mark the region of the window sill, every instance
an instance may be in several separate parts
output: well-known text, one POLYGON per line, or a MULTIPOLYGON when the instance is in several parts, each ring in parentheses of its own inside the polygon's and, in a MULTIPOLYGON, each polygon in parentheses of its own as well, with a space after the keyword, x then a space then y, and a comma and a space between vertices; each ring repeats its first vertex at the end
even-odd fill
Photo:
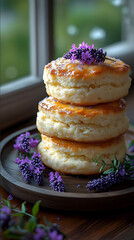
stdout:
POLYGON ((15 89, 13 89, 17 91, 12 91, 8 92, 9 87, 8 87, 5 92, 3 89, 3 95, 1 96, 0 107, 1 114, 0 123, 1 129, 4 129, 17 123, 25 120, 34 116, 36 116, 36 114, 38 110, 38 102, 47 96, 44 83, 43 82, 37 82, 35 79, 35 83, 29 86, 23 85, 23 89, 21 85, 19 86, 16 85, 15 89))
POLYGON ((130 65, 131 69, 131 70, 134 74, 134 43, 130 41, 131 42, 125 41, 123 42, 121 42, 110 45, 105 47, 104 50, 107 52, 108 56, 114 57, 118 59, 118 58, 125 62, 126 63, 130 65))

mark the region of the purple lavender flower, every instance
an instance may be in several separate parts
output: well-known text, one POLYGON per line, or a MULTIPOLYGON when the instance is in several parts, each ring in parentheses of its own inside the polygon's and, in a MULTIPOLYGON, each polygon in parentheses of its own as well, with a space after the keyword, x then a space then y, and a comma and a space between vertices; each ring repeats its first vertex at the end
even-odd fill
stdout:
POLYGON ((34 152, 32 158, 31 164, 33 167, 33 175, 36 182, 40 185, 44 184, 43 183, 43 181, 44 175, 43 175, 45 168, 45 167, 41 160, 41 155, 40 153, 36 154, 36 152, 34 152))
POLYGON ((53 223, 49 228, 48 226, 46 230, 48 235, 48 236, 50 240, 63 240, 64 239, 64 235, 60 232, 59 227, 56 223, 53 223))
POLYGON ((32 175, 32 171, 30 167, 31 162, 30 159, 29 160, 27 156, 24 160, 23 158, 19 164, 19 170, 21 173, 24 179, 24 181, 28 183, 30 180, 32 175))
POLYGON ((87 43, 82 42, 82 44, 79 44, 79 48, 81 48, 88 49, 86 48, 90 49, 94 48, 94 44, 93 43, 90 47, 87 43))
POLYGON ((25 153, 23 152, 28 153, 30 150, 30 146, 29 141, 30 133, 28 132, 24 133, 26 134, 21 134, 21 135, 17 137, 16 142, 13 146, 15 149, 19 151, 25 153))
POLYGON ((33 239, 36 240, 43 240, 46 235, 46 232, 41 228, 36 228, 35 230, 36 234, 35 232, 34 237, 33 239))
POLYGON ((38 185, 42 185, 43 184, 43 180, 44 176, 43 174, 45 169, 45 167, 40 158, 41 157, 40 153, 36 154, 36 152, 34 152, 32 158, 32 160, 31 160, 27 157, 22 156, 22 159, 18 158, 16 158, 15 163, 17 163, 19 165, 19 169, 23 177, 25 182, 29 183, 30 180, 32 176, 33 176, 35 180, 38 184, 38 185))
POLYGON ((81 60, 83 60, 83 62, 86 62, 87 59, 91 57, 90 56, 89 51, 85 51, 87 52, 82 52, 81 56, 81 60))
POLYGON ((15 149, 23 153, 29 153, 31 148, 35 148, 37 145, 39 141, 39 140, 31 138, 30 139, 30 134, 31 133, 27 132, 23 134, 21 134, 21 135, 17 137, 16 142, 13 146, 15 149))
POLYGON ((119 169, 119 175, 124 176, 126 175, 126 172, 124 166, 120 164, 119 169))
POLYGON ((98 49, 94 49, 94 45, 93 44, 90 46, 86 43, 82 42, 82 44, 79 44, 79 48, 75 47, 75 44, 72 45, 72 49, 69 49, 71 50, 67 53, 63 55, 65 56, 62 56, 67 59, 78 60, 89 65, 93 63, 96 64, 104 62, 106 58, 106 52, 103 52, 102 48, 98 49))
POLYGON ((92 59, 93 59, 93 63, 97 64, 105 61, 106 53, 106 51, 104 54, 102 48, 99 49, 91 49, 90 51, 90 55, 89 60, 92 59))
POLYGON ((42 170, 38 168, 37 167, 34 171, 33 176, 34 174, 34 178, 37 184, 39 185, 43 185, 43 181, 44 175, 43 174, 43 170, 42 170))
POLYGON ((40 140, 36 139, 31 138, 29 143, 31 148, 36 148, 36 147, 39 142, 39 141, 40 140))
POLYGON ((126 180, 126 175, 122 174, 124 175, 121 174, 117 171, 115 171, 115 172, 107 174, 106 176, 102 175, 101 174, 100 178, 92 180, 93 181, 89 181, 86 187, 88 190, 89 191, 95 190, 96 191, 105 191, 109 189, 113 186, 123 182, 126 180))
POLYGON ((45 167, 41 160, 41 155, 39 152, 38 155, 35 151, 33 154, 31 163, 34 168, 34 169, 39 168, 39 169, 44 171, 45 169, 45 167))
POLYGON ((11 211, 9 207, 8 206, 4 206, 4 207, 0 209, 0 212, 2 212, 8 215, 12 212, 11 211))
POLYGON ((11 212, 10 208, 8 206, 4 206, 4 207, 0 209, 0 228, 4 230, 5 230, 14 224, 14 220, 12 218, 10 214, 11 212))
POLYGON ((64 236, 61 234, 60 234, 55 230, 50 232, 49 231, 48 236, 50 240, 63 240, 64 236))
POLYGON ((16 164, 20 164, 21 163, 21 159, 17 157, 15 161, 16 164))
POLYGON ((64 192, 64 184, 62 179, 59 173, 57 172, 55 172, 55 174, 52 172, 50 172, 49 175, 50 186, 54 191, 63 192, 64 192))
POLYGON ((8 198, 9 200, 13 200, 13 198, 12 194, 9 194, 8 198))
POLYGON ((73 62, 75 60, 75 56, 76 55, 72 54, 71 59, 73 62))
POLYGON ((70 53, 72 51, 77 50, 77 47, 75 47, 75 44, 72 44, 72 49, 70 49, 70 53))

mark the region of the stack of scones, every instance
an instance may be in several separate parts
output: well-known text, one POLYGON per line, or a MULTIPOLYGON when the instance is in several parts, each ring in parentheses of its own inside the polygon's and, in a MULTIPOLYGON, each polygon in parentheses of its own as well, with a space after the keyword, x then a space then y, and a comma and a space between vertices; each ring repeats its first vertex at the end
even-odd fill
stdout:
MULTIPOLYGON (((109 165, 114 158, 115 157, 123 163, 126 152, 125 140, 123 134, 128 130, 129 122, 126 113, 126 101, 121 98, 127 95, 132 80, 129 77, 130 67, 120 60, 112 58, 105 57, 105 61, 97 64, 93 62, 90 64, 85 61, 80 61, 79 58, 73 59, 70 52, 70 58, 64 56, 53 61, 46 65, 44 69, 43 79, 46 85, 46 90, 49 96, 39 103, 39 110, 37 114, 37 128, 41 134, 42 141, 38 144, 38 150, 41 154, 41 158, 44 164, 50 168, 56 171, 67 174, 82 175, 98 174, 100 167, 96 164, 94 160, 100 157, 109 165)), ((81 50, 81 57, 85 55, 85 50, 81 50)), ((85 49, 83 44, 81 48, 85 49)))

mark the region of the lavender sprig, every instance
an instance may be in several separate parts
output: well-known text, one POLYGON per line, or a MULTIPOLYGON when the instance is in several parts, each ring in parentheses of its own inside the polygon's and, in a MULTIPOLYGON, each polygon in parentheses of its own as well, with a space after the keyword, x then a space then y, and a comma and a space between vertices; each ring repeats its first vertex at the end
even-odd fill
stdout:
MULTIPOLYGON (((33 152, 33 150, 37 145, 39 141, 40 138, 37 133, 37 135, 33 135, 31 136, 29 132, 27 132, 17 137, 16 142, 14 145, 14 148, 19 151, 18 152, 19 157, 16 158, 15 163, 18 164, 19 168, 19 170, 21 173, 23 178, 26 183, 29 183, 32 178, 33 178, 38 185, 43 185, 44 179, 45 166, 44 165, 41 160, 41 154, 39 153, 33 152)), ((54 191, 64 192, 64 186, 63 181, 61 177, 58 172, 55 172, 55 175, 52 171, 49 176, 50 185, 54 191)))
POLYGON ((87 43, 81 42, 83 43, 78 45, 80 46, 77 48, 74 43, 72 46, 72 48, 69 52, 63 55, 63 58, 67 59, 71 59, 72 61, 77 60, 78 60, 84 64, 84 63, 89 64, 87 65, 94 64, 102 63, 106 60, 104 59, 109 59, 106 56, 107 53, 105 51, 104 53, 102 48, 98 49, 95 49, 93 43, 90 47, 87 43))
POLYGON ((20 171, 25 182, 29 183, 32 177, 34 177, 35 182, 39 185, 42 185, 43 183, 45 167, 42 162, 40 157, 41 157, 40 153, 36 154, 36 152, 34 152, 32 156, 32 160, 31 160, 27 157, 24 158, 22 155, 22 158, 17 158, 15 161, 15 163, 17 163, 19 167, 19 171, 20 171))
POLYGON ((6 230, 8 228, 12 226, 13 226, 14 222, 14 221, 11 215, 10 216, 11 211, 9 207, 7 206, 3 206, 5 207, 0 208, 0 229, 6 230))
POLYGON ((29 132, 25 132, 27 133, 21 134, 21 135, 17 137, 15 144, 13 146, 14 148, 22 153, 29 153, 31 149, 31 148, 35 148, 39 142, 39 140, 37 139, 35 139, 31 137, 29 132))
POLYGON ((62 179, 59 173, 58 172, 52 173, 54 172, 50 172, 49 175, 50 186, 54 191, 63 192, 64 192, 64 184, 62 179))
POLYGON ((41 160, 41 156, 40 153, 33 152, 33 149, 36 148, 36 147, 39 142, 39 137, 37 133, 35 136, 35 134, 31 136, 29 132, 27 132, 17 137, 16 142, 14 145, 14 148, 19 151, 18 152, 19 157, 16 158, 15 163, 18 164, 19 168, 19 170, 21 173, 23 178, 26 183, 29 183, 32 178, 33 177, 35 181, 38 185, 42 185, 43 183, 45 167, 41 160))
MULTIPOLYGON (((87 190, 90 191, 104 191, 108 190, 113 186, 117 185, 126 181, 130 181, 134 180, 134 156, 130 155, 127 154, 124 163, 122 163, 118 160, 116 158, 111 162, 110 166, 112 167, 105 171, 104 171, 102 175, 98 178, 88 182, 86 186, 87 190)), ((104 160, 100 158, 101 161, 95 160, 96 164, 97 164, 101 165, 102 162, 101 171, 99 172, 101 172, 103 168, 107 165, 104 161, 104 160)))
POLYGON ((44 224, 40 224, 38 221, 37 216, 39 210, 39 206, 41 201, 37 201, 34 205, 32 209, 32 214, 28 213, 25 206, 27 202, 23 202, 21 205, 21 209, 20 210, 13 207, 10 202, 9 197, 8 200, 3 199, 2 204, 3 202, 3 205, 0 209, 0 229, 3 235, 2 236, 10 239, 31 240, 63 240, 65 235, 61 232, 59 227, 57 224, 49 222, 46 219, 44 224))
POLYGON ((39 184, 37 185, 42 185, 43 183, 43 176, 44 176, 43 174, 45 170, 45 167, 41 160, 41 155, 40 153, 36 154, 36 152, 34 152, 32 158, 31 164, 33 167, 33 174, 35 181, 39 184))
POLYGON ((32 174, 31 163, 30 158, 29 160, 27 156, 25 159, 20 160, 19 165, 19 170, 21 173, 24 179, 24 181, 28 183, 29 182, 31 178, 33 173, 32 174))
POLYGON ((96 164, 101 166, 99 172, 100 173, 102 173, 103 170, 107 165, 109 168, 109 169, 103 172, 103 174, 107 174, 113 172, 115 172, 117 169, 118 171, 118 169, 120 165, 120 161, 118 160, 117 159, 115 155, 114 160, 112 160, 110 164, 105 162, 99 155, 97 160, 96 158, 94 161, 96 164))
POLYGON ((125 175, 121 175, 119 172, 115 171, 116 172, 110 173, 104 176, 102 175, 101 174, 100 178, 92 180, 93 181, 89 181, 86 187, 88 190, 89 191, 95 190, 96 191, 104 191, 109 190, 112 186, 116 185, 125 181, 125 175))
POLYGON ((57 224, 53 223, 54 224, 49 224, 51 225, 47 227, 47 231, 49 239, 54 240, 63 240, 64 236, 60 231, 59 226, 57 224))

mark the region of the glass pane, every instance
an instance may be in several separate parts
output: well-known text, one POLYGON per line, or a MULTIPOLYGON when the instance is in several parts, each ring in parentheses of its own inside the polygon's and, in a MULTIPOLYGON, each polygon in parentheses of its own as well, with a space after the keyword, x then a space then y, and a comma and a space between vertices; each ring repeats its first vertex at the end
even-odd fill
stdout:
POLYGON ((77 45, 83 41, 87 42, 90 46, 93 42, 96 48, 103 47, 119 41, 121 40, 122 16, 122 11, 124 4, 124 0, 102 0, 104 1, 96 0, 54 0, 54 30, 55 58, 62 56, 66 52, 71 48, 73 42, 77 45))
POLYGON ((29 43, 30 39, 29 28, 29 1, 27 0, 17 1, 19 0, 3 0, 1 3, 2 7, 1 18, 1 85, 15 80, 19 78, 21 78, 30 74, 30 50, 29 43))

